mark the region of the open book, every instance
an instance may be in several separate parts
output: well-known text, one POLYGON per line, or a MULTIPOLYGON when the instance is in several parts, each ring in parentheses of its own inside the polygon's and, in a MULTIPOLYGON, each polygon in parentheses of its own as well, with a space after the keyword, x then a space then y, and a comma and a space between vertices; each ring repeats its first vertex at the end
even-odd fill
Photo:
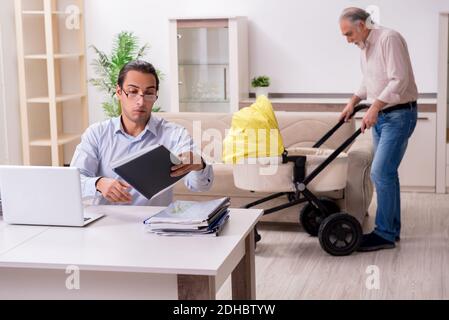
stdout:
POLYGON ((136 153, 127 156, 111 163, 112 170, 116 173, 134 188, 148 199, 149 199, 169 188, 179 180, 185 176, 171 177, 170 175, 172 166, 181 163, 180 159, 162 145, 157 144, 143 149, 136 153))

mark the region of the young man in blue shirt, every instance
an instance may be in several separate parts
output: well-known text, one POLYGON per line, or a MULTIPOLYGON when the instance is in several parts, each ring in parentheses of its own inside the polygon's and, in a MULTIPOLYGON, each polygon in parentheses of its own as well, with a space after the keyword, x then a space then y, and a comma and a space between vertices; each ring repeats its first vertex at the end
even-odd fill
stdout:
POLYGON ((121 70, 118 77, 116 93, 121 105, 122 111, 120 116, 90 126, 83 135, 80 143, 75 150, 71 165, 80 169, 82 190, 83 197, 95 197, 94 204, 121 204, 167 206, 172 200, 172 190, 170 189, 149 200, 133 188, 114 173, 110 165, 112 161, 151 145, 158 144, 163 145, 174 154, 180 155, 183 164, 173 166, 171 175, 176 176, 189 173, 184 179, 186 187, 193 191, 207 191, 213 183, 213 171, 211 166, 204 163, 202 159, 195 154, 193 141, 186 129, 176 124, 168 122, 152 115, 152 108, 158 97, 159 81, 155 68, 149 63, 144 61, 132 61, 124 66, 121 70))

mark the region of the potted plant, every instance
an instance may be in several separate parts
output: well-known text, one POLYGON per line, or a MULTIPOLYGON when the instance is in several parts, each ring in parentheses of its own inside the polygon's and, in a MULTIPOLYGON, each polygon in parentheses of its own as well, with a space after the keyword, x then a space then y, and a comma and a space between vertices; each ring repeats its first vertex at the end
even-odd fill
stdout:
POLYGON ((258 76, 253 78, 251 82, 252 87, 255 89, 255 93, 256 97, 261 96, 259 95, 264 95, 268 97, 268 88, 270 85, 270 79, 268 76, 262 75, 264 76, 258 76))
MULTIPOLYGON (((138 39, 132 32, 123 31, 115 36, 113 40, 113 47, 111 53, 108 55, 94 46, 90 46, 96 52, 97 56, 91 64, 94 68, 97 77, 89 80, 90 83, 107 94, 107 100, 102 103, 105 114, 109 117, 118 117, 121 113, 121 108, 120 103, 115 94, 118 75, 121 69, 126 63, 143 58, 149 49, 148 43, 139 48, 138 39)), ((161 111, 161 106, 154 106, 152 110, 155 112, 161 111)), ((163 74, 158 70, 156 70, 161 81, 162 80, 163 74)))

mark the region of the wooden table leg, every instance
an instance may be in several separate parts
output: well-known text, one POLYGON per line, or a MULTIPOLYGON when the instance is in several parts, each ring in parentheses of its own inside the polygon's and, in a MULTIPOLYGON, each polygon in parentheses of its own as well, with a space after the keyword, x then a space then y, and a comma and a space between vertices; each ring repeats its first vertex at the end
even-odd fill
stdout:
POLYGON ((256 299, 255 276, 255 252, 254 229, 248 235, 245 240, 245 254, 241 260, 232 273, 232 298, 235 300, 241 300, 256 299))
POLYGON ((215 276, 188 275, 178 275, 178 299, 183 300, 216 300, 215 276))

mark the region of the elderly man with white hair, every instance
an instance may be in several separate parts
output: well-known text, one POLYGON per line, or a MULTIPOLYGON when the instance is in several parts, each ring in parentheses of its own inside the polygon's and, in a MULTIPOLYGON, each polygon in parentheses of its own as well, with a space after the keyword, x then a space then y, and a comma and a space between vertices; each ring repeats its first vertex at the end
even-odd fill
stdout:
POLYGON ((363 117, 361 125, 362 131, 372 128, 373 141, 375 152, 371 172, 371 178, 375 185, 377 194, 376 228, 370 233, 363 236, 359 251, 370 251, 395 247, 395 242, 399 241, 401 226, 400 189, 398 173, 398 169, 407 147, 408 141, 414 130, 417 119, 417 98, 418 94, 406 41, 398 32, 375 25, 366 11, 362 9, 352 7, 344 10, 340 17, 340 30, 349 43, 353 43, 361 49, 361 66, 363 77, 360 88, 352 97, 340 116, 347 120, 353 111, 356 104, 365 99, 371 100, 372 104, 363 117))

